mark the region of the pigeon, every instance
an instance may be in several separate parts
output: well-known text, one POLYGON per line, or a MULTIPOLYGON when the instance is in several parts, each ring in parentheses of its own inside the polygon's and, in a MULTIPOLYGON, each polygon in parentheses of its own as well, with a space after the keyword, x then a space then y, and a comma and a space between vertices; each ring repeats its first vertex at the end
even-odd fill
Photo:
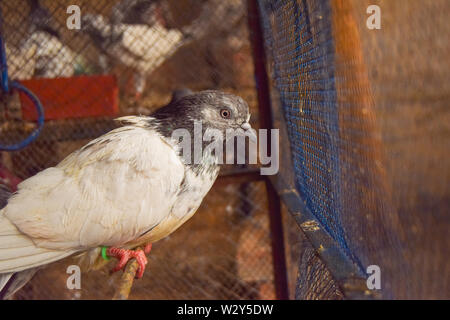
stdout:
POLYGON ((17 80, 25 80, 34 77, 54 78, 59 77, 71 77, 74 73, 74 66, 76 54, 67 46, 61 42, 60 36, 58 32, 55 28, 49 12, 45 8, 41 6, 38 0, 29 0, 30 12, 28 18, 30 24, 28 29, 29 35, 18 49, 14 50, 6 46, 6 52, 8 63, 8 70, 10 78, 17 80))
POLYGON ((204 25, 196 20, 190 24, 179 29, 170 27, 168 20, 172 20, 167 3, 159 0, 129 0, 118 2, 112 9, 109 19, 101 15, 89 14, 84 14, 82 18, 82 31, 90 37, 93 43, 101 52, 98 62, 105 73, 109 72, 109 59, 115 60, 134 70, 134 83, 136 100, 142 95, 146 84, 146 77, 150 74, 179 49, 202 37, 206 33, 203 29, 204 25))
POLYGON ((203 152, 196 161, 187 161, 181 146, 184 142, 172 135, 176 129, 187 130, 190 134, 192 146, 206 143, 195 131, 195 123, 202 122, 202 133, 214 128, 224 134, 227 129, 235 129, 242 134, 252 129, 249 123, 250 115, 247 103, 240 97, 218 91, 208 90, 189 94, 157 110, 149 116, 128 116, 117 119, 123 125, 92 141, 68 156, 57 165, 47 169, 25 180, 18 185, 18 190, 9 198, 8 203, 0 212, 0 290, 14 276, 25 274, 21 279, 28 279, 37 268, 72 255, 92 257, 97 257, 102 253, 120 260, 113 271, 121 270, 129 259, 135 258, 139 265, 137 278, 142 277, 147 261, 146 255, 150 250, 152 243, 168 236, 193 216, 218 176, 221 162, 214 152, 203 152), (142 245, 145 250, 132 250, 142 245))
POLYGON ((34 69, 33 76, 36 77, 50 78, 63 77, 71 77, 74 73, 75 53, 60 41, 61 40, 45 31, 36 31, 29 37, 21 48, 19 52, 35 52, 34 61, 34 69))
POLYGON ((113 59, 132 69, 134 73, 135 90, 136 98, 140 97, 145 89, 146 77, 164 62, 167 58, 171 56, 182 46, 186 44, 186 39, 181 31, 174 29, 167 29, 159 23, 156 23, 152 26, 120 23, 118 24, 112 24, 104 17, 100 15, 90 14, 84 14, 82 17, 82 31, 88 35, 92 41, 100 50, 102 54, 99 59, 101 67, 107 72, 109 71, 108 59, 113 59))
POLYGON ((36 58, 34 76, 39 77, 51 78, 60 77, 71 77, 74 73, 74 63, 76 55, 69 47, 62 43, 60 35, 56 28, 55 23, 47 9, 41 6, 38 0, 28 0, 30 8, 29 18, 30 24, 29 28, 30 36, 26 41, 21 50, 29 51, 32 47, 36 48, 36 58))

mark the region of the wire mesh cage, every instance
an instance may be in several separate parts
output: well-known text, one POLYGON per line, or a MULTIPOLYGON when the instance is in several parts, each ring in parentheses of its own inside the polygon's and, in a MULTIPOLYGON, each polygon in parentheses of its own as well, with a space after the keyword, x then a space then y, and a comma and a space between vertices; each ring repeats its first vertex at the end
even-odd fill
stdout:
MULTIPOLYGON (((369 28, 367 21, 372 1, 358 0, 228 0, 183 1, 167 0, 92 1, 76 0, 4 0, 0 2, 3 17, 1 35, 5 45, 9 77, 30 89, 40 98, 45 110, 45 124, 36 140, 21 150, 0 153, 0 177, 13 189, 18 182, 56 164, 71 152, 116 126, 113 117, 132 114, 148 114, 167 103, 186 88, 193 90, 218 89, 240 95, 250 104, 252 126, 280 128, 280 171, 276 176, 265 179, 251 175, 252 166, 241 166, 249 175, 237 178, 233 167, 227 167, 196 214, 185 226, 169 237, 156 243, 150 257, 149 270, 143 279, 135 282, 129 299, 270 299, 287 297, 282 278, 287 275, 290 297, 298 299, 387 298, 448 298, 449 275, 447 230, 449 226, 448 106, 448 30, 446 20, 450 6, 447 0, 421 1, 415 0, 373 1, 381 11, 381 28, 369 28), (382 290, 367 290, 367 266, 380 267, 382 278, 382 290), (281 214, 276 191, 283 202, 283 225, 286 235, 274 233, 274 216, 281 214), (72 28, 68 22, 79 7, 81 26, 72 28), (286 244, 286 262, 282 244, 274 245, 276 239, 286 244)), ((83 274, 81 290, 68 290, 66 268, 74 263, 68 258, 43 269, 16 295, 15 299, 104 299, 114 296, 120 274, 109 275, 109 267, 83 274)), ((16 144, 36 129, 38 116, 32 98, 17 89, 1 96, 0 145, 16 144)))
MULTIPOLYGON (((75 148, 74 139, 82 140, 78 146, 113 127, 107 119, 120 114, 146 114, 169 102, 172 91, 178 88, 189 86, 193 90, 208 88, 223 88, 240 94, 251 101, 254 87, 251 75, 251 58, 248 53, 249 44, 246 35, 245 4, 239 1, 222 4, 213 2, 202 4, 153 1, 79 3, 83 28, 71 30, 67 26, 69 1, 23 1, 24 10, 17 11, 18 2, 12 1, 2 1, 4 19, 3 26, 8 60, 9 78, 21 81, 39 95, 45 107, 49 130, 45 130, 35 146, 13 155, 14 161, 19 177, 27 177, 53 164, 75 148), (213 16, 229 14, 232 23, 225 27, 217 27, 213 16), (141 4, 143 10, 140 17, 135 17, 137 9, 125 11, 124 4, 128 8, 141 4), (143 18, 147 24, 138 23, 143 18), (62 154, 54 158, 54 152, 62 154), (137 21, 128 25, 129 20, 137 21), (155 22, 146 16, 152 16, 155 22)), ((27 97, 8 97, 8 108, 3 115, 8 121, 3 121, 4 126, 11 127, 4 139, 19 139, 33 128, 32 120, 37 116, 27 97), (21 119, 28 120, 27 124, 22 124, 21 119)))
MULTIPOLYGON (((280 153, 283 160, 278 181, 279 190, 290 190, 285 197, 303 230, 314 246, 347 298, 358 292, 361 299, 376 295, 386 298, 448 298, 449 268, 446 253, 449 249, 445 234, 449 224, 448 212, 448 156, 448 69, 448 29, 445 16, 449 11, 449 3, 445 1, 300 1, 259 1, 273 88, 273 103, 277 126, 282 129, 280 153), (369 265, 379 267, 383 278, 381 290, 367 290, 366 279, 369 265), (371 27, 377 11, 380 25, 371 27)), ((301 255, 297 298, 336 298, 336 294, 324 269, 321 261, 305 251, 301 255), (314 269, 323 275, 314 277, 314 269)))
MULTIPOLYGON (((202 207, 196 215, 187 225, 176 233, 154 244, 149 260, 148 270, 142 279, 135 281, 129 299, 274 299, 275 296, 266 203, 257 201, 265 196, 264 182, 251 183, 245 202, 251 202, 250 211, 242 202, 242 194, 231 184, 221 185, 212 190, 202 207), (212 232, 211 226, 216 226, 212 232)), ((70 259, 52 265, 36 275, 34 279, 15 295, 17 299, 108 299, 114 296, 121 274, 109 274, 110 267, 83 273, 81 279, 81 290, 68 290, 66 284, 68 274, 65 270, 74 263, 70 259)))
MULTIPOLYGON (((25 148, 14 152, 2 152, 1 164, 3 169, 19 179, 25 179, 48 167, 55 165, 71 152, 116 126, 112 119, 121 115, 136 114, 147 114, 168 103, 175 89, 188 88, 192 90, 218 89, 241 95, 249 104, 253 112, 252 123, 257 126, 256 95, 247 23, 247 7, 245 1, 95 1, 29 1, 16 1, 2 1, 3 31, 10 80, 17 80, 31 90, 40 98, 45 110, 45 125, 38 138, 25 148), (67 25, 71 5, 78 5, 81 15, 81 29, 69 29, 67 25), (226 25, 220 22, 226 18, 226 25)), ((276 298, 268 212, 264 182, 234 182, 220 184, 212 190, 194 219, 177 233, 155 244, 149 263, 150 272, 159 275, 135 282, 130 299, 272 299, 276 298)), ((42 270, 20 291, 15 295, 15 299, 106 299, 114 295, 120 274, 109 275, 109 267, 82 275, 82 290, 67 290, 67 267, 74 263, 70 258, 42 270)), ((10 144, 21 140, 34 129, 37 116, 31 100, 13 91, 3 97, 0 144, 10 144)))

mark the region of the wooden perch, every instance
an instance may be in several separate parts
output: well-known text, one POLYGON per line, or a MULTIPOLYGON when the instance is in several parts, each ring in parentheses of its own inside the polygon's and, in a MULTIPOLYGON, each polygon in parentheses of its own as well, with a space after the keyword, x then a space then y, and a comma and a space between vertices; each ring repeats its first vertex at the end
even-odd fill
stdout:
MULTIPOLYGON (((127 300, 131 291, 137 271, 139 267, 137 260, 133 259, 126 266, 124 271, 122 275, 118 286, 114 295, 112 299, 115 300, 127 300)), ((143 250, 143 248, 139 247, 135 250, 143 250)))

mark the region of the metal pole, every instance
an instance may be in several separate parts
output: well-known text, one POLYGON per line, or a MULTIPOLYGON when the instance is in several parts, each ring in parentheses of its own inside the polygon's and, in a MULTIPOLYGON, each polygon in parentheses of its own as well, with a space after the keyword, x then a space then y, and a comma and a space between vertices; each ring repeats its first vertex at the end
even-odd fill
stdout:
MULTIPOLYGON (((260 124, 262 129, 272 129, 272 119, 270 97, 270 90, 266 66, 266 60, 264 48, 264 42, 258 7, 257 0, 248 0, 248 19, 254 66, 257 95, 259 108, 260 124)), ((289 299, 284 241, 281 211, 281 204, 279 196, 270 181, 266 178, 266 186, 268 197, 271 239, 275 286, 276 294, 277 299, 284 300, 289 299)), ((270 139, 270 130, 268 130, 269 135, 268 140, 268 152, 271 152, 270 139)))

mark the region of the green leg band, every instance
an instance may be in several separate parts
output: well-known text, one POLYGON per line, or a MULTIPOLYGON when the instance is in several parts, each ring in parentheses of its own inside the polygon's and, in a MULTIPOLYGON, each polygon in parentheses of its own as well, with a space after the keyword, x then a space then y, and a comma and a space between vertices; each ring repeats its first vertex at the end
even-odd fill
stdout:
POLYGON ((107 254, 106 252, 108 248, 109 247, 103 246, 101 250, 101 254, 103 259, 108 261, 109 259, 110 261, 110 257, 107 254))

